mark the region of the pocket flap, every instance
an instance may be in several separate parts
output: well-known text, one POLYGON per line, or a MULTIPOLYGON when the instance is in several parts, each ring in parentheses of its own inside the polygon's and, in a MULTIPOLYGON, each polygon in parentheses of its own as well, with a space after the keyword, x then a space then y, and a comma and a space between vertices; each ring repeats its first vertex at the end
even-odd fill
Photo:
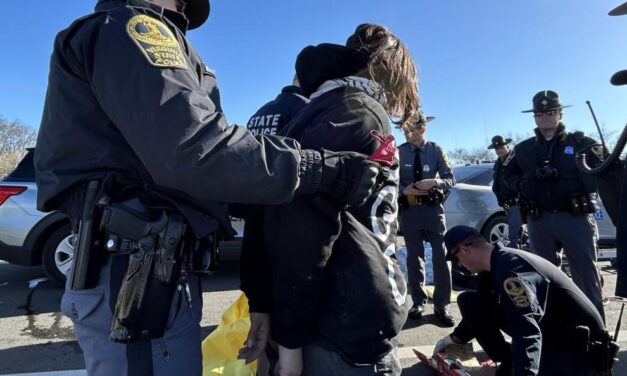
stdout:
POLYGON ((61 302, 61 311, 67 316, 73 320, 82 320, 92 313, 103 299, 104 293, 99 290, 95 291, 66 291, 63 296, 61 302))

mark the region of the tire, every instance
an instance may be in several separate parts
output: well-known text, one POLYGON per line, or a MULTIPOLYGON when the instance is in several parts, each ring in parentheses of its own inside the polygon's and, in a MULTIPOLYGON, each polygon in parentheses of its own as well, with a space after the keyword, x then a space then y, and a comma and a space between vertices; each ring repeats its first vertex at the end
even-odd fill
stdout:
POLYGON ((42 251, 42 265, 45 273, 51 282, 58 286, 64 286, 66 279, 66 274, 69 270, 73 259, 73 249, 66 240, 71 233, 70 224, 65 224, 53 231, 45 241, 42 251))
POLYGON ((508 226, 507 217, 503 215, 499 215, 490 219, 482 229, 482 234, 490 243, 494 244, 500 242, 505 245, 508 241, 506 241, 508 234, 508 226))

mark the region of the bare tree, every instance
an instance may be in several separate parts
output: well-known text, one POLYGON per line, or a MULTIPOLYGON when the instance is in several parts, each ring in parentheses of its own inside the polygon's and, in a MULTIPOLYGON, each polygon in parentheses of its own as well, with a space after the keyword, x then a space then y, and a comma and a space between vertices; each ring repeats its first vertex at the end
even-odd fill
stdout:
POLYGON ((37 136, 37 132, 23 124, 18 120, 9 121, 0 117, 0 176, 4 176, 15 168, 19 162, 25 155, 28 147, 34 147, 37 136))

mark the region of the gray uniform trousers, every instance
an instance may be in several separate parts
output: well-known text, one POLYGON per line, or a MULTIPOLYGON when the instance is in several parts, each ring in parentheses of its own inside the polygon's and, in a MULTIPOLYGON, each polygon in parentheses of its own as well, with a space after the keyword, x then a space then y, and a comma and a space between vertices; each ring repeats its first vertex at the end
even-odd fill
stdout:
POLYGON ((184 291, 176 292, 172 302, 165 335, 162 339, 140 341, 130 344, 119 344, 108 341, 116 297, 112 296, 112 292, 117 290, 126 269, 126 255, 110 256, 100 271, 99 282, 95 288, 77 291, 73 291, 67 286, 61 302, 61 311, 74 322, 75 335, 82 350, 88 375, 92 376, 187 375, 202 375, 202 365, 200 322, 202 310, 200 283, 199 278, 192 276, 188 276, 193 308, 189 308, 184 291))
POLYGON ((597 227, 592 215, 576 216, 566 211, 550 212, 545 210, 539 218, 529 218, 527 226, 531 250, 559 267, 561 260, 559 251, 563 248, 567 257, 573 281, 583 292, 597 308, 602 317, 605 318, 602 300, 600 278, 596 264, 597 258, 597 227))
POLYGON ((522 225, 520 209, 517 205, 509 207, 507 211, 508 227, 508 236, 509 242, 508 247, 519 248, 521 239, 520 240, 521 232, 521 225, 522 225))
POLYGON ((420 305, 426 303, 428 297, 424 289, 425 273, 425 261, 423 240, 429 242, 432 248, 432 260, 434 280, 434 294, 433 299, 435 307, 440 310, 449 305, 452 286, 450 269, 445 259, 444 234, 446 230, 444 211, 442 205, 431 206, 427 205, 415 205, 401 210, 401 226, 406 245, 407 252, 408 289, 411 293, 415 305, 420 305))

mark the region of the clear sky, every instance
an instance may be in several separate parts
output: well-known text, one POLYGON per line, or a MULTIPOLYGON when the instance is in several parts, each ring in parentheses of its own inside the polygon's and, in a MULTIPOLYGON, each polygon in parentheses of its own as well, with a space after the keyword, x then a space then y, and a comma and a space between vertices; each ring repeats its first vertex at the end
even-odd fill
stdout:
MULTIPOLYGON (((590 99, 601 123, 610 130, 621 130, 627 121, 627 87, 613 87, 608 80, 615 71, 627 68, 627 17, 609 17, 608 12, 623 0, 532 0, 518 1, 496 0, 268 0, 264 1, 213 0, 210 19, 203 27, 188 34, 192 43, 209 66, 216 70, 224 109, 230 124, 244 124, 256 109, 276 95, 282 86, 291 81, 295 57, 305 45, 329 42, 342 44, 358 24, 368 21, 385 25, 404 41, 419 67, 421 100, 426 113, 438 117, 430 125, 428 137, 446 148, 487 146, 492 135, 529 133, 534 126, 531 115, 519 112, 531 108, 532 95, 545 88, 559 91, 563 102, 575 106, 565 110, 564 121, 568 128, 594 132, 594 125, 584 102, 590 99)), ((78 17, 90 13, 97 0, 39 0, 8 2, 0 14, 2 57, 0 61, 0 116, 11 120, 18 119, 34 128, 38 127, 46 89, 49 59, 54 36, 78 17)))

